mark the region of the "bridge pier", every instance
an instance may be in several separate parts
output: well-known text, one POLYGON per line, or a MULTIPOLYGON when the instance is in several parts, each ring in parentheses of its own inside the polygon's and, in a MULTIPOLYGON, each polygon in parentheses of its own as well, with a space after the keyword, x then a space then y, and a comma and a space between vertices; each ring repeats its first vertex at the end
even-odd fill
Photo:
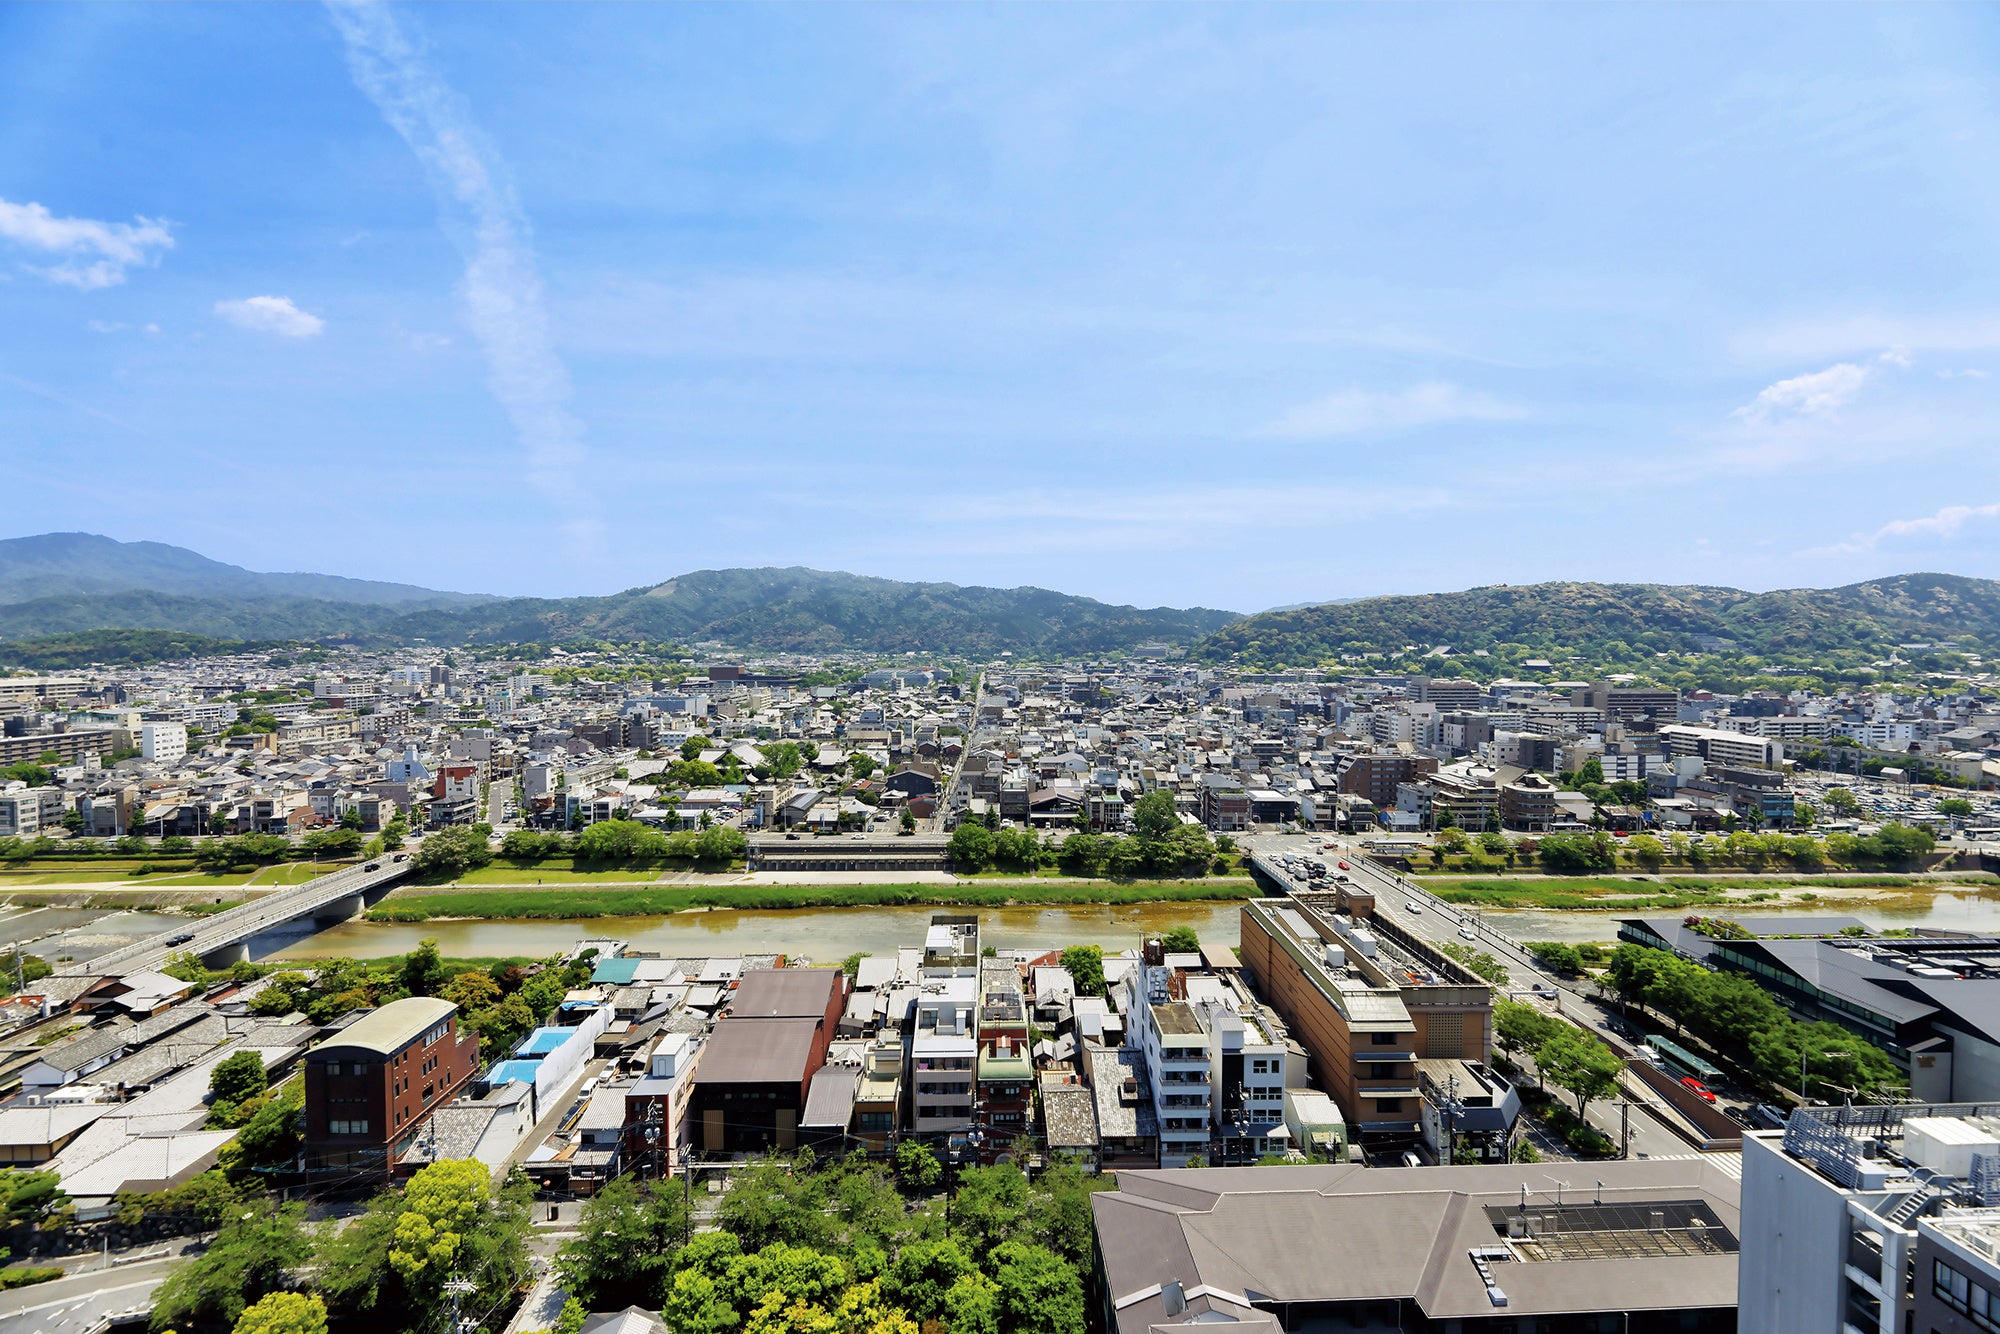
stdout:
POLYGON ((330 902, 315 910, 312 915, 316 924, 336 923, 345 921, 360 915, 366 907, 362 893, 357 893, 330 902))
POLYGON ((248 961, 250 955, 247 942, 241 942, 219 947, 203 954, 201 958, 204 966, 213 969, 225 969, 237 962, 248 961))

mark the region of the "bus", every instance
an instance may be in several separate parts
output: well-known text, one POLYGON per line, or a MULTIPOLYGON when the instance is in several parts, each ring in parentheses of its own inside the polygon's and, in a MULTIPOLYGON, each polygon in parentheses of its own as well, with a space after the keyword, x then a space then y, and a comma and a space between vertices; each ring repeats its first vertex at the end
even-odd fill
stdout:
POLYGON ((1664 1066, 1678 1077, 1691 1077, 1712 1085, 1721 1079, 1722 1072, 1707 1061, 1659 1035, 1649 1035, 1645 1040, 1646 1045, 1656 1053, 1664 1066))

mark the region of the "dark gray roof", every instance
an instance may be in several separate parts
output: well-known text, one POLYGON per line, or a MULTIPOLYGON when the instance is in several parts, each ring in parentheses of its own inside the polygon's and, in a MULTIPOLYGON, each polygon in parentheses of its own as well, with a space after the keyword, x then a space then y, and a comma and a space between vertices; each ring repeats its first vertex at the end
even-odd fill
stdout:
POLYGON ((699 1085, 758 1083, 799 1083, 805 1080, 819 1021, 812 1019, 751 1019, 731 1017, 718 1021, 704 1049, 694 1080, 699 1085))
POLYGON ((735 1018, 823 1018, 827 1011, 835 988, 844 983, 844 974, 834 969, 764 969, 743 972, 728 1012, 735 1018))
MULTIPOLYGON (((1536 1202, 1549 1204, 1550 1178, 1542 1168, 1523 1165, 1375 1169, 1344 1165, 1122 1172, 1118 1190, 1091 1197, 1104 1271, 1120 1334, 1137 1334, 1169 1321, 1157 1285, 1177 1281, 1190 1296, 1189 1315, 1203 1310, 1248 1316, 1251 1304, 1412 1299, 1432 1320, 1569 1313, 1734 1307, 1737 1271, 1735 1254, 1499 1263, 1495 1267, 1509 1306, 1496 1309, 1467 1252, 1500 1241, 1486 1206, 1515 1207, 1525 1184, 1536 1202)), ((1738 1186, 1719 1166, 1698 1159, 1592 1163, 1605 1202, 1690 1201, 1731 1232, 1739 1227, 1738 1186)))
POLYGON ((1091 1090, 1081 1085, 1044 1086, 1042 1093, 1042 1107, 1046 1141, 1051 1149, 1095 1148, 1099 1144, 1095 1100, 1091 1090))
POLYGON ((816 1072, 809 1085, 806 1105, 799 1121, 800 1127, 845 1128, 850 1122, 860 1074, 859 1067, 829 1065, 816 1072))

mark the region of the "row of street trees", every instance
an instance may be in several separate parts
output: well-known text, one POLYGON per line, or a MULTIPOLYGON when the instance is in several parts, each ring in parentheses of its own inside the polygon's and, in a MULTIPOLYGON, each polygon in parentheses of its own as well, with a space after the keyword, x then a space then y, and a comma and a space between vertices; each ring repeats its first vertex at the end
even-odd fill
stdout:
POLYGON ((1133 803, 1131 836, 1095 834, 1082 827, 1060 839, 1046 838, 1031 829, 995 828, 970 819, 959 824, 948 845, 954 865, 974 873, 994 867, 1024 873, 1055 866, 1072 875, 1121 878, 1147 874, 1204 874, 1216 860, 1221 841, 1211 839, 1201 826, 1181 821, 1172 791, 1162 789, 1143 795, 1133 803))

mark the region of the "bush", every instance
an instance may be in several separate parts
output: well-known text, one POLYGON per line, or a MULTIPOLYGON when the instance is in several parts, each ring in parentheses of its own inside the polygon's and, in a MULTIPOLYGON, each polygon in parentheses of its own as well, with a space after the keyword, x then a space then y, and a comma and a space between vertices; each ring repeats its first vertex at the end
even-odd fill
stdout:
POLYGON ((52 1281, 63 1276, 64 1271, 58 1267, 0 1268, 0 1292, 52 1281))

